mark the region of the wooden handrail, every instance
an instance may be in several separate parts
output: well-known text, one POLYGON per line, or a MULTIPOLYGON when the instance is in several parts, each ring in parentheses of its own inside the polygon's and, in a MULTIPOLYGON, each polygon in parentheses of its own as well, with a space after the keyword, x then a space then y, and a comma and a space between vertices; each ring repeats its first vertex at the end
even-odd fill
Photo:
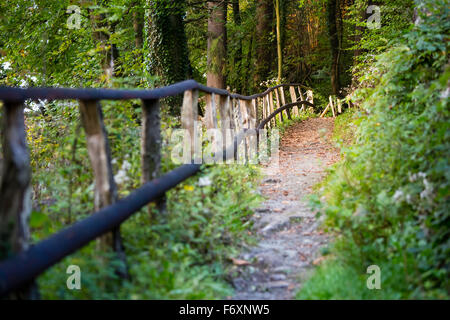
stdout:
MULTIPOLYGON (((170 86, 149 90, 81 89, 57 88, 23 88, 0 87, 0 98, 3 102, 5 111, 3 148, 4 158, 2 180, 0 186, 0 238, 11 242, 11 252, 0 252, 0 256, 10 255, 8 259, 0 262, 0 298, 14 291, 21 290, 47 269, 93 240, 112 232, 105 242, 114 249, 119 258, 126 262, 120 235, 120 224, 151 201, 163 201, 166 192, 198 171, 200 167, 195 154, 195 126, 198 119, 198 103, 199 91, 206 93, 205 126, 209 129, 231 130, 233 134, 230 141, 223 140, 223 160, 238 159, 237 148, 244 141, 245 158, 248 162, 250 141, 255 133, 258 141, 260 131, 268 124, 271 129, 276 125, 274 117, 280 114, 280 121, 291 116, 290 112, 281 117, 282 113, 300 105, 314 106, 312 101, 303 100, 302 88, 308 90, 308 97, 312 91, 300 84, 281 84, 268 89, 262 93, 249 96, 232 94, 225 90, 203 86, 191 79, 170 86), (81 103, 79 109, 87 140, 87 147, 95 181, 95 213, 40 242, 30 248, 26 247, 28 231, 27 218, 30 213, 30 163, 26 140, 23 109, 27 99, 38 100, 52 100, 75 99, 81 103), (112 171, 110 151, 100 100, 140 99, 143 105, 141 146, 142 186, 123 199, 118 199, 112 171), (184 93, 181 115, 181 126, 188 131, 191 138, 190 164, 186 164, 160 177, 161 145, 159 99, 184 93), (288 88, 292 103, 286 104, 284 88, 288 88), (14 232, 10 232, 10 221, 14 222, 14 232), (297 89, 301 101, 297 101, 297 89), (12 238, 19 233, 20 239, 12 238)), ((123 278, 128 277, 127 269, 118 271, 123 278)), ((298 107, 294 112, 294 117, 299 112, 298 107)))

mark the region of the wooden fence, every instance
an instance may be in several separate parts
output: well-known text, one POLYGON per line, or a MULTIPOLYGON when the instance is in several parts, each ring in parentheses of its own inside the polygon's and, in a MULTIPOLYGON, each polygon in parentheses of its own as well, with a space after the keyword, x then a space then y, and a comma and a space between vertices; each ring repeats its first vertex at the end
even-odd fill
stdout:
MULTIPOLYGON (((224 158, 237 158, 236 147, 241 142, 251 138, 248 133, 253 130, 257 131, 267 126, 274 129, 276 122, 299 115, 306 106, 314 107, 312 90, 299 84, 284 84, 273 87, 262 93, 251 96, 232 94, 225 90, 203 86, 192 80, 188 80, 166 87, 150 90, 75 89, 57 88, 0 88, 0 99, 3 103, 3 164, 0 189, 0 261, 0 296, 12 297, 33 298, 34 279, 51 266, 96 238, 100 238, 100 243, 113 249, 126 267, 126 259, 120 232, 121 223, 150 202, 163 201, 166 192, 197 172, 200 167, 191 154, 191 162, 161 176, 161 133, 160 98, 184 94, 181 116, 182 127, 190 133, 193 151, 195 124, 199 119, 198 112, 199 93, 205 94, 206 100, 205 115, 202 122, 206 129, 230 130, 232 134, 230 141, 223 141, 224 158), (31 173, 29 152, 26 143, 26 133, 24 121, 25 102, 29 100, 78 100, 81 122, 86 134, 88 152, 94 176, 95 188, 95 213, 30 247, 28 220, 31 209, 31 173), (111 162, 111 153, 103 119, 101 100, 123 100, 140 99, 142 103, 141 154, 142 186, 123 199, 118 199, 111 162)), ((125 278, 129 277, 127 267, 117 271, 119 275, 125 278)))

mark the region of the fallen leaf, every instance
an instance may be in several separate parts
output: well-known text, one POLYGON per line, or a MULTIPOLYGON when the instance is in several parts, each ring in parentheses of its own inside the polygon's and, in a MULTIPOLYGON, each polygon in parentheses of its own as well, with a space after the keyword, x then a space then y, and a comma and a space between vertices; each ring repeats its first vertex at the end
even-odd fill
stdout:
POLYGON ((242 266, 245 265, 250 265, 251 263, 245 260, 238 259, 232 258, 231 259, 234 265, 242 266))
POLYGON ((313 261, 313 265, 318 265, 326 259, 325 256, 322 256, 318 258, 313 261))

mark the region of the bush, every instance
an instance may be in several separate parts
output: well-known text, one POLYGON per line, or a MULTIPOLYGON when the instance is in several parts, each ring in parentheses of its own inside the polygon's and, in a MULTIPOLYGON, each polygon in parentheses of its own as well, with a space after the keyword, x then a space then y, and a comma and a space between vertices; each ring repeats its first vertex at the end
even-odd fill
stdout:
MULTIPOLYGON (((427 14, 422 14, 422 23, 403 36, 393 48, 378 56, 373 66, 374 73, 365 75, 361 80, 362 84, 369 82, 375 85, 363 87, 355 93, 354 98, 362 102, 361 107, 365 114, 361 120, 354 145, 344 149, 344 160, 336 166, 323 187, 322 201, 315 201, 315 205, 326 217, 325 222, 327 227, 338 235, 342 244, 334 249, 335 253, 349 269, 345 273, 363 274, 367 266, 374 264, 382 266, 384 288, 396 288, 400 298, 447 298, 450 291, 449 273, 450 253, 449 227, 450 223, 450 193, 449 189, 450 171, 450 114, 448 106, 449 76, 448 36, 450 28, 449 9, 445 1, 426 1, 423 8, 427 14), (343 259, 344 255, 351 255, 351 259, 343 259)), ((327 270, 337 270, 337 265, 322 268, 311 281, 318 281, 327 270)))

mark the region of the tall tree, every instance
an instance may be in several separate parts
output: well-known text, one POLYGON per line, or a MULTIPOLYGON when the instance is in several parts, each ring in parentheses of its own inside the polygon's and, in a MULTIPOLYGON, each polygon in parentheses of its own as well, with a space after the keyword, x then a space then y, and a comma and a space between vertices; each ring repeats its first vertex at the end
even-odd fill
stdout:
MULTIPOLYGON (((190 68, 187 45, 187 40, 184 27, 183 18, 186 3, 185 0, 147 0, 147 5, 148 9, 146 19, 146 32, 144 50, 144 54, 146 59, 147 69, 151 75, 157 75, 158 79, 155 84, 161 86, 172 84, 186 79, 190 77, 190 68)), ((180 115, 182 96, 176 96, 178 97, 168 98, 163 102, 163 106, 167 106, 171 115, 180 115)))
POLYGON ((331 82, 332 92, 335 96, 339 94, 340 87, 339 72, 340 72, 339 63, 340 54, 339 41, 337 22, 337 18, 338 0, 327 0, 327 17, 328 35, 330 43, 332 60, 331 65, 331 82))
POLYGON ((233 69, 234 71, 232 79, 227 79, 231 87, 241 94, 243 87, 243 83, 244 83, 242 74, 244 72, 242 64, 243 60, 242 43, 242 34, 240 29, 241 27, 241 17, 239 0, 232 0, 233 17, 233 21, 238 32, 234 35, 237 37, 234 50, 232 60, 233 58, 233 69))
POLYGON ((225 71, 226 65, 225 61, 226 55, 226 28, 227 8, 225 0, 218 0, 216 1, 208 1, 208 30, 207 53, 207 85, 212 87, 225 88, 226 84, 225 71))
POLYGON ((281 37, 280 26, 281 22, 280 15, 280 2, 279 0, 275 0, 276 21, 277 44, 278 70, 277 79, 279 83, 281 82, 282 72, 282 58, 281 41, 281 37))
POLYGON ((272 54, 270 49, 271 47, 270 35, 273 15, 273 0, 258 0, 256 10, 256 48, 255 71, 255 81, 257 85, 266 80, 270 72, 272 54))
POLYGON ((136 48, 142 48, 143 44, 143 40, 144 18, 144 11, 141 2, 141 0, 136 0, 131 4, 132 8, 132 14, 133 28, 135 36, 135 44, 136 48))

